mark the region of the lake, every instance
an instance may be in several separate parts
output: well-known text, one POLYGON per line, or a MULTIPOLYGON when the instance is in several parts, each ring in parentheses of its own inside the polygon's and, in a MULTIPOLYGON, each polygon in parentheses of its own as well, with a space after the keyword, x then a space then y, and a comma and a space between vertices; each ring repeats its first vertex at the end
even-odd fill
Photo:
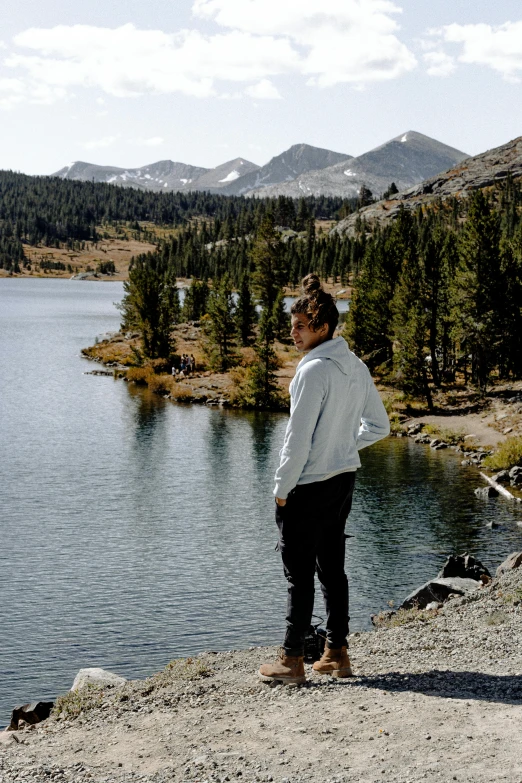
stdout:
MULTIPOLYGON (((80 356, 80 349, 93 343, 97 335, 119 329, 119 314, 114 305, 123 295, 122 283, 34 279, 0 279, 0 586, 2 598, 0 661, 0 726, 5 724, 14 705, 37 699, 50 699, 67 690, 80 667, 102 666, 128 677, 142 677, 159 670, 173 658, 195 653, 280 643, 284 628, 286 586, 275 544, 272 481, 287 421, 287 414, 251 413, 176 404, 112 378, 86 375, 95 366, 80 356)), ((466 550, 480 558, 492 571, 509 552, 522 549, 521 513, 502 500, 479 501, 472 492, 481 482, 475 469, 461 467, 454 453, 435 451, 406 439, 390 439, 362 452, 363 467, 358 473, 353 511, 350 515, 347 566, 351 582, 351 630, 368 629, 370 614, 404 598, 409 591, 436 574, 447 554, 466 550), (497 531, 485 527, 493 518, 502 525, 497 531)))

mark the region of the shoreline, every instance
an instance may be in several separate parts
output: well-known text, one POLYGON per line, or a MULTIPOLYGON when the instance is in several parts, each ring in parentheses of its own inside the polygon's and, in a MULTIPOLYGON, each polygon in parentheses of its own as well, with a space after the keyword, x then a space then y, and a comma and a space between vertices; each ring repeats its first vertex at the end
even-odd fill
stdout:
MULTIPOLYGON (((415 401, 407 402, 399 390, 377 378, 375 382, 389 413, 393 436, 403 437, 408 435, 408 428, 416 424, 434 439, 442 441, 438 448, 459 447, 464 452, 494 452, 510 437, 522 437, 522 381, 493 384, 486 395, 480 398, 475 390, 462 384, 433 392, 436 406, 435 412, 429 412, 424 404, 415 401)), ((185 378, 174 380, 168 372, 154 375, 151 391, 175 402, 228 406, 238 410, 247 409, 233 402, 234 391, 233 374, 229 372, 215 372, 205 369, 185 378)), ((125 335, 118 333, 81 351, 84 357, 108 369, 98 372, 93 369, 92 374, 114 375, 124 379, 134 360, 132 348, 138 346, 139 334, 125 335)), ((195 353, 197 365, 201 366, 205 359, 199 348, 199 328, 197 324, 177 324, 174 330, 178 353, 195 353)), ((278 382, 283 392, 287 393, 297 365, 302 356, 291 346, 277 343, 276 348, 281 367, 276 373, 278 382)), ((243 366, 251 357, 252 349, 244 349, 243 366)))
POLYGON ((230 781, 293 783, 371 783, 383 779, 396 783, 443 783, 455 779, 464 783, 519 782, 522 729, 522 650, 518 641, 522 627, 522 567, 503 574, 469 596, 454 597, 430 612, 408 613, 400 626, 350 634, 350 651, 356 676, 342 681, 314 675, 306 664, 307 684, 295 687, 275 686, 259 681, 257 666, 276 655, 275 647, 215 653, 209 651, 171 664, 165 671, 141 681, 130 681, 119 687, 88 690, 81 698, 69 695, 61 705, 76 712, 76 717, 53 717, 29 730, 11 732, 6 744, 0 744, 0 777, 6 782, 47 783, 50 779, 73 783, 194 783, 230 781))

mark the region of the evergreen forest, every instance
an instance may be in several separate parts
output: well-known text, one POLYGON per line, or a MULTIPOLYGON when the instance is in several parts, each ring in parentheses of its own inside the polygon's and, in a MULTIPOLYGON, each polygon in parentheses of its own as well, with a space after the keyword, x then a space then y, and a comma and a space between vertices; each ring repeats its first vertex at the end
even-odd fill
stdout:
POLYGON ((352 349, 367 362, 373 372, 412 395, 423 396, 431 408, 433 388, 453 383, 458 375, 483 391, 494 378, 511 379, 522 377, 522 182, 508 178, 489 188, 413 210, 401 208, 397 219, 384 225, 367 225, 360 213, 349 236, 330 231, 331 224, 361 207, 361 202, 333 198, 271 199, 228 197, 205 193, 152 193, 110 185, 0 172, 0 268, 15 271, 24 264, 24 244, 56 245, 95 240, 101 226, 118 223, 139 235, 143 221, 177 229, 157 242, 156 251, 132 258, 122 311, 124 326, 142 331, 145 358, 167 358, 174 349, 168 332, 179 319, 206 320, 206 339, 218 365, 225 370, 234 365, 236 348, 256 341, 260 389, 264 383, 266 404, 276 362, 271 346, 286 328, 282 298, 284 286, 295 287, 309 271, 353 291, 344 333, 352 349), (175 290, 175 279, 193 278, 182 311, 175 290))

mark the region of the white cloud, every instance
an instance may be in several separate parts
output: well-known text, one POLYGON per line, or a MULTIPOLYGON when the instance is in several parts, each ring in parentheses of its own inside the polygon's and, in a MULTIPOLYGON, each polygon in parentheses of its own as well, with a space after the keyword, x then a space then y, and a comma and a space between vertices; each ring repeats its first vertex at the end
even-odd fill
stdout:
POLYGON ((66 92, 62 88, 49 86, 44 83, 27 83, 24 79, 16 78, 4 78, 0 77, 0 108, 7 109, 12 109, 17 105, 29 102, 36 104, 51 104, 66 97, 66 92))
POLYGON ((102 138, 96 140, 92 140, 84 143, 81 145, 86 149, 94 149, 107 148, 111 146, 115 143, 120 139, 120 135, 106 136, 102 138))
POLYGON ((150 147, 161 146, 165 141, 164 137, 156 136, 148 138, 145 139, 141 138, 132 139, 129 143, 139 146, 150 147))
POLYGON ((257 99, 281 99, 282 97, 279 91, 269 79, 263 79, 256 84, 246 88, 245 93, 247 96, 257 99))
POLYGON ((522 72, 522 21, 506 23, 495 27, 487 24, 470 24, 466 25, 452 24, 431 32, 439 37, 440 42, 448 44, 460 44, 461 48, 457 58, 459 62, 470 64, 476 64, 488 66, 499 73, 507 80, 516 82, 520 80, 518 74, 522 72))
POLYGON ((396 4, 387 0, 323 0, 320 4, 315 0, 215 0, 194 0, 193 9, 194 16, 217 22, 221 26, 253 34, 283 36, 290 40, 301 54, 299 71, 310 76, 309 83, 325 87, 344 82, 356 84, 396 78, 416 66, 415 56, 396 36, 399 27, 393 16, 402 12, 396 4))
POLYGON ((142 31, 129 24, 116 29, 97 28, 80 25, 70 27, 60 26, 50 29, 30 29, 15 37, 15 43, 19 46, 37 51, 37 55, 15 54, 7 58, 6 63, 9 67, 23 70, 28 79, 63 88, 78 86, 98 88, 109 94, 119 97, 131 97, 152 92, 159 93, 179 92, 200 97, 216 95, 215 80, 248 82, 274 74, 289 72, 296 69, 300 58, 288 41, 236 31, 228 32, 208 37, 196 31, 183 31, 175 35, 169 35, 160 31, 142 31))
POLYGON ((33 101, 38 90, 43 90, 49 101, 57 99, 80 87, 95 89, 107 95, 130 97, 154 93, 158 94, 181 93, 192 96, 236 98, 240 95, 263 99, 276 99, 281 97, 273 78, 287 74, 302 75, 310 83, 324 87, 345 82, 357 87, 371 82, 396 78, 417 66, 414 55, 399 39, 396 17, 402 9, 389 0, 323 0, 319 6, 314 0, 194 0, 193 9, 194 18, 215 21, 221 28, 211 34, 205 34, 194 28, 171 33, 157 30, 140 30, 130 23, 114 29, 80 25, 28 29, 13 38, 16 50, 7 56, 4 63, 25 85, 25 96, 20 100, 33 101), (246 85, 238 93, 233 84, 246 85))
POLYGON ((423 60, 428 64, 427 73, 432 76, 448 76, 454 71, 456 67, 454 58, 444 52, 438 51, 432 51, 423 55, 423 60))

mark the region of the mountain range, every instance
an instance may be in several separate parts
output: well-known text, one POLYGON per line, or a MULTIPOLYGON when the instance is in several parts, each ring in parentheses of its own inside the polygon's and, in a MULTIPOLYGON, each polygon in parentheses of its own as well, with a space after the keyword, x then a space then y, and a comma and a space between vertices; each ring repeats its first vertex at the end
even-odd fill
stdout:
POLYGON ((376 195, 382 194, 393 181, 402 190, 418 184, 427 178, 446 170, 468 157, 465 153, 415 131, 409 131, 357 157, 305 144, 295 144, 261 167, 243 158, 236 158, 212 169, 166 160, 140 167, 126 169, 109 166, 100 166, 80 161, 63 168, 53 175, 61 178, 110 183, 147 190, 164 191, 200 190, 226 195, 285 196, 296 197, 316 195, 355 197, 363 184, 376 195))
POLYGON ((468 158, 438 175, 427 178, 418 184, 362 209, 339 222, 331 231, 341 234, 353 234, 358 220, 363 219, 370 223, 386 223, 395 219, 402 208, 411 210, 453 197, 458 198, 466 197, 471 191, 489 187, 509 177, 517 179, 522 177, 522 135, 498 147, 468 158))

